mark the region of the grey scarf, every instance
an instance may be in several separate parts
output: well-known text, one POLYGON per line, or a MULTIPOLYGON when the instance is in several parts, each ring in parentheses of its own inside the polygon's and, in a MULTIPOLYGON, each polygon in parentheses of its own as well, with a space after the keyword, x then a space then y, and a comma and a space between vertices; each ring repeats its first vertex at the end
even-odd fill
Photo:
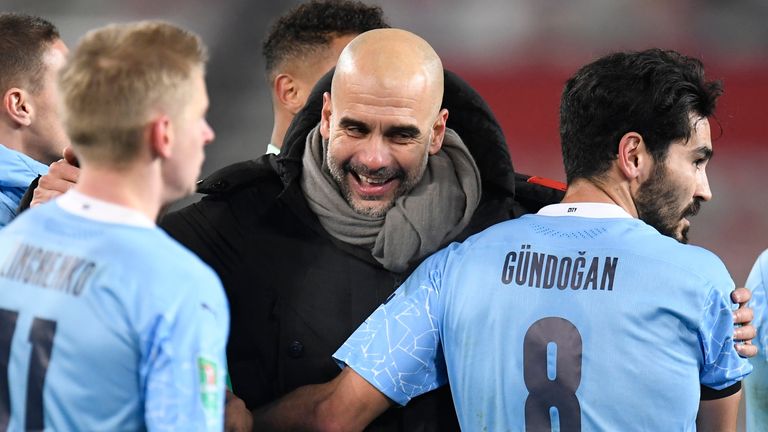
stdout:
POLYGON ((397 198, 394 205, 384 216, 377 218, 359 214, 346 201, 330 173, 326 162, 327 144, 319 134, 319 127, 315 127, 308 135, 303 160, 303 173, 301 177, 301 186, 310 207, 318 217, 321 224, 332 236, 341 241, 369 249, 373 257, 387 269, 396 272, 403 272, 414 262, 436 251, 438 247, 457 236, 468 224, 480 200, 481 190, 480 174, 471 154, 455 132, 447 128, 441 151, 430 156, 422 179, 411 191, 397 198))

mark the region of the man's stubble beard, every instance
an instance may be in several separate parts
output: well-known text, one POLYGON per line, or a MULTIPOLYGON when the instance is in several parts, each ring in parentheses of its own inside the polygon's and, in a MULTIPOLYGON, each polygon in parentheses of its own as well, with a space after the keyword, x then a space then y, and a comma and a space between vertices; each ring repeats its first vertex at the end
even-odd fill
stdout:
POLYGON ((681 211, 679 208, 680 202, 678 190, 670 180, 663 161, 655 166, 650 178, 639 188, 635 203, 639 219, 658 230, 662 234, 674 238, 684 244, 688 244, 688 237, 689 225, 678 231, 678 227, 683 218, 697 214, 700 208, 701 198, 694 198, 691 203, 681 211))
MULTIPOLYGON (((384 167, 373 171, 362 165, 352 164, 351 159, 341 163, 328 153, 326 157, 329 171, 341 194, 356 213, 373 218, 383 218, 391 208, 395 206, 397 199, 409 193, 422 179, 428 165, 429 152, 425 150, 423 158, 414 175, 409 176, 407 172, 400 167, 384 167), (389 177, 393 179, 397 178, 401 181, 391 200, 384 207, 374 207, 357 205, 355 201, 346 179, 351 172, 372 177, 389 177)), ((325 140, 325 149, 329 148, 328 140, 325 140)), ((367 197, 361 197, 364 201, 367 197)))

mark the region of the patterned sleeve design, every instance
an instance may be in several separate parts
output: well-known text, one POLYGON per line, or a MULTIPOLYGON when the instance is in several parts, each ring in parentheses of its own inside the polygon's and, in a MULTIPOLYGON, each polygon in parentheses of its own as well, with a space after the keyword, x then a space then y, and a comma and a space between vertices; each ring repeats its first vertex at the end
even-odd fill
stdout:
MULTIPOLYGON (((212 295, 194 295, 195 289, 190 288, 189 293, 172 309, 167 310, 158 320, 149 338, 150 345, 145 349, 143 367, 146 378, 145 420, 149 430, 200 430, 219 431, 223 429, 226 370, 225 347, 228 334, 228 309, 225 303, 212 295)), ((217 280, 206 280, 207 286, 200 290, 204 292, 212 287, 222 290, 217 280)))
POLYGON ((768 352, 765 351, 768 346, 768 332, 765 325, 766 317, 766 308, 768 308, 768 300, 766 294, 765 277, 765 273, 768 269, 768 250, 759 257, 750 273, 745 286, 752 291, 752 298, 749 305, 754 311, 754 318, 752 323, 758 330, 757 338, 752 342, 758 345, 759 351, 757 358, 763 361, 768 361, 768 352))
POLYGON ((428 274, 423 265, 402 286, 361 325, 335 353, 334 357, 341 365, 346 364, 388 397, 400 405, 405 405, 413 398, 443 385, 447 380, 439 333, 438 293, 439 277, 437 270, 428 274))
POLYGON ((746 432, 755 432, 764 431, 768 420, 768 351, 768 329, 766 325, 766 308, 768 308, 768 301, 765 282, 768 269, 768 250, 758 258, 748 277, 746 285, 752 292, 752 299, 749 305, 754 309, 754 318, 752 323, 758 330, 757 336, 752 342, 758 346, 759 352, 750 362, 754 368, 753 372, 745 381, 746 417, 746 432))
POLYGON ((706 386, 718 390, 731 386, 742 379, 751 372, 752 368, 747 360, 739 356, 734 347, 733 332, 733 321, 731 303, 729 299, 717 289, 711 289, 705 305, 703 318, 699 330, 699 336, 702 346, 704 363, 700 371, 700 383, 706 386))

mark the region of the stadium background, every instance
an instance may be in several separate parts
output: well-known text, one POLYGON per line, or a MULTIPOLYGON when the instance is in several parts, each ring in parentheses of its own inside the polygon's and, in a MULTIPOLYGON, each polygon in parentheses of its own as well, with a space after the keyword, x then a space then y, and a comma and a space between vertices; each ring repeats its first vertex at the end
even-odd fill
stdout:
MULTIPOLYGON (((726 91, 718 108, 719 126, 713 125, 715 156, 708 170, 714 198, 693 221, 691 241, 714 251, 723 259, 737 284, 743 284, 754 259, 768 244, 768 209, 765 192, 768 128, 768 3, 764 0, 676 0, 383 0, 378 2, 392 25, 414 31, 429 41, 443 58, 445 66, 463 76, 486 98, 504 129, 516 171, 564 180, 557 128, 559 94, 565 79, 581 65, 609 51, 655 47, 672 48, 703 59, 710 78, 723 79, 726 91)), ((86 30, 111 22, 151 18, 169 19, 200 33, 211 49, 208 80, 211 103, 209 118, 218 138, 209 149, 203 175, 229 163, 262 155, 270 136, 272 120, 269 92, 264 79, 261 42, 271 22, 297 1, 207 0, 168 1, 158 0, 107 1, 89 0, 0 0, 0 9, 40 14, 56 23, 71 48, 86 30)))

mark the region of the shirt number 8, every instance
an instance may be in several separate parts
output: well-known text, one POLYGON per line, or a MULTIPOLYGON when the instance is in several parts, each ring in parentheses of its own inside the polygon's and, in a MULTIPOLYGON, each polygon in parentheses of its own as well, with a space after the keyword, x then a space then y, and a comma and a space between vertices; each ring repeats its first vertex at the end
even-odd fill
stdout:
POLYGON ((535 322, 527 331, 524 341, 524 380, 529 393, 525 406, 525 415, 526 431, 551 431, 555 407, 561 431, 581 431, 581 416, 580 405, 575 393, 580 384, 582 359, 582 338, 577 328, 568 320, 557 317, 546 317, 535 322))

